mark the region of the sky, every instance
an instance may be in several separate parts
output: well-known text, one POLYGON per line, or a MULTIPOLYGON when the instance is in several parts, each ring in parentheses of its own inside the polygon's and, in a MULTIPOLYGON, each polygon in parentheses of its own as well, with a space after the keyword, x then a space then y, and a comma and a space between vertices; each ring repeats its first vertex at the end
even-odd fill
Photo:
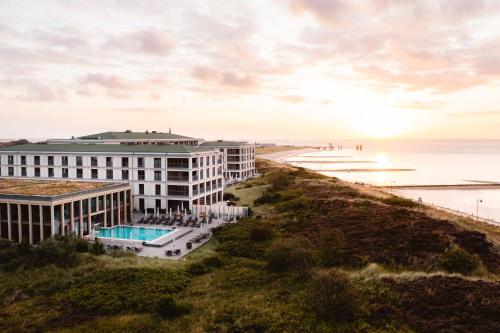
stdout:
POLYGON ((240 139, 263 141, 282 141, 357 139, 500 139, 500 1, 466 0, 403 1, 399 0, 342 0, 162 1, 155 0, 43 1, 1 0, 0 5, 0 138, 63 138, 111 130, 157 130, 210 139, 240 139))

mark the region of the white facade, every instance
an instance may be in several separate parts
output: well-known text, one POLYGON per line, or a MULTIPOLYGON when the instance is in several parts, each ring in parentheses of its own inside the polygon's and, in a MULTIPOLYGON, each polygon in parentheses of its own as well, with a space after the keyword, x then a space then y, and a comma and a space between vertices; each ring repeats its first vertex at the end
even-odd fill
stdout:
MULTIPOLYGON (((49 147, 54 145, 43 145, 48 148, 41 151, 16 150, 18 146, 3 148, 0 152, 0 176, 5 177, 47 179, 65 179, 72 180, 125 182, 131 184, 135 208, 142 211, 147 210, 151 212, 158 210, 162 212, 184 208, 189 209, 195 204, 213 204, 222 201, 224 183, 223 172, 223 154, 216 150, 211 150, 191 152, 141 152, 139 148, 130 152, 97 151, 93 152, 60 151, 50 151, 49 147)), ((84 145, 90 148, 94 145, 84 145)), ((105 145, 109 147, 114 145, 105 145)))

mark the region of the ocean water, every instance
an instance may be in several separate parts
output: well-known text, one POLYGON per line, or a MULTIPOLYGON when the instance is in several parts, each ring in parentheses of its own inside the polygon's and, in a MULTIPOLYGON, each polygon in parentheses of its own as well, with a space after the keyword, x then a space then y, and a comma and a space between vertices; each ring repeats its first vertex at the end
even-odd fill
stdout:
POLYGON ((317 171, 323 174, 352 182, 358 182, 372 185, 393 187, 394 193, 415 199, 420 197, 425 202, 476 215, 479 210, 479 217, 500 221, 500 186, 494 188, 483 186, 487 184, 500 184, 500 140, 487 140, 433 141, 426 141, 387 141, 365 142, 344 142, 334 145, 334 150, 318 150, 285 157, 288 163, 317 171), (440 185, 463 185, 465 184, 478 186, 463 188, 424 189, 420 188, 399 188, 403 186, 440 185), (355 150, 356 144, 363 144, 363 150, 355 150), (343 148, 339 149, 340 144, 343 148))

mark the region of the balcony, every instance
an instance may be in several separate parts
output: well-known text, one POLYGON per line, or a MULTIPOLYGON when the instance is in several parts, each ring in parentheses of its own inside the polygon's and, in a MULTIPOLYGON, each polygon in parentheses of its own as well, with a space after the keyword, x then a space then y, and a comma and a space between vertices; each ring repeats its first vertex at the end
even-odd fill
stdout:
MULTIPOLYGON (((168 176, 168 181, 189 181, 189 178, 188 177, 178 176, 168 176)), ((193 178, 194 180, 194 175, 193 178)))
POLYGON ((192 175, 192 179, 193 181, 197 181, 199 179, 198 175, 192 175))
POLYGON ((189 192, 187 191, 177 191, 169 190, 168 193, 168 195, 179 196, 189 196, 189 192))
POLYGON ((198 168, 198 163, 192 163, 192 168, 198 168))
POLYGON ((186 163, 170 163, 169 161, 168 166, 168 168, 177 168, 188 169, 188 164, 186 163))

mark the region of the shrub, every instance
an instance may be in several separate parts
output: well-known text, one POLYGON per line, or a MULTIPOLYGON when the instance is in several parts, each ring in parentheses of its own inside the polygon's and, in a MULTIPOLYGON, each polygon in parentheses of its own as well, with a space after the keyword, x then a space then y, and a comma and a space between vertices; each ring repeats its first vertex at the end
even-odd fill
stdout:
POLYGON ((274 174, 269 175, 269 182, 271 185, 271 189, 274 191, 280 191, 285 189, 291 184, 290 177, 285 171, 281 170, 278 171, 273 173, 274 174))
POLYGON ((384 204, 392 205, 409 208, 414 208, 418 206, 418 204, 409 199, 398 197, 393 197, 395 196, 381 199, 381 202, 386 203, 384 204))
POLYGON ((356 290, 350 281, 347 275, 334 271, 317 273, 312 279, 307 294, 309 304, 314 312, 320 317, 329 321, 350 321, 355 318, 360 309, 359 302, 359 296, 356 290))
POLYGON ((318 241, 318 245, 320 254, 320 259, 322 264, 326 266, 331 266, 342 263, 345 250, 346 241, 344 233, 338 229, 331 229, 333 230, 324 231, 320 233, 318 241))
POLYGON ((39 267, 51 264, 54 264, 60 267, 67 268, 76 266, 80 261, 80 256, 76 251, 75 242, 70 238, 60 238, 56 239, 49 239, 42 242, 36 247, 34 248, 30 257, 32 264, 39 267))
POLYGON ((83 239, 79 238, 75 240, 75 247, 77 252, 88 252, 89 250, 89 245, 87 241, 83 239))
POLYGON ((459 247, 453 247, 446 250, 443 255, 442 254, 438 261, 439 266, 449 272, 454 273, 459 273, 466 274, 470 273, 476 269, 479 265, 479 260, 473 255, 463 249, 459 247))
POLYGON ((211 267, 210 267, 199 262, 197 262, 189 265, 186 270, 189 274, 194 275, 202 275, 208 273, 212 270, 211 267))
POLYGON ((232 193, 226 192, 223 195, 223 200, 226 201, 238 201, 239 199, 239 197, 238 197, 232 193))
POLYGON ((310 268, 312 267, 315 261, 315 254, 311 251, 311 246, 306 239, 295 239, 291 240, 278 240, 272 243, 266 252, 265 256, 267 260, 267 265, 270 270, 277 272, 293 271, 301 277, 305 277, 308 276, 310 268))
POLYGON ((178 316, 183 314, 189 312, 190 308, 187 304, 183 304, 176 302, 175 298, 171 295, 163 295, 158 299, 156 306, 156 311, 161 317, 166 318, 170 318, 178 316))
POLYGON ((272 239, 272 228, 267 224, 257 224, 251 229, 250 234, 250 238, 254 241, 259 242, 266 241, 272 239))
POLYGON ((281 194, 279 193, 274 193, 267 191, 260 197, 255 200, 254 203, 255 206, 266 204, 270 204, 277 203, 281 198, 281 194))
POLYGON ((98 238, 97 237, 90 248, 90 253, 96 255, 101 255, 105 253, 104 245, 100 242, 98 238))
POLYGON ((219 268, 223 266, 223 262, 220 258, 219 256, 212 256, 203 259, 202 262, 204 265, 215 268, 219 268))

